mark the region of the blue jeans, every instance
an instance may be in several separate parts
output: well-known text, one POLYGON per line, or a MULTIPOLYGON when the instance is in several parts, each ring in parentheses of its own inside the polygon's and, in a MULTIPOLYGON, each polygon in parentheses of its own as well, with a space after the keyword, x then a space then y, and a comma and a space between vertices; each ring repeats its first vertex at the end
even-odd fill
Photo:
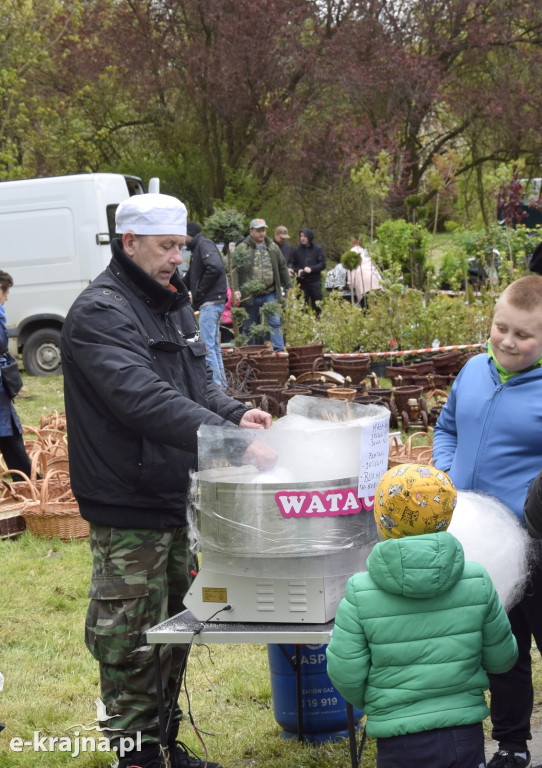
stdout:
MULTIPOLYGON (((266 295, 258 296, 253 296, 253 300, 251 305, 245 307, 249 317, 243 324, 243 333, 247 336, 251 335, 249 329, 252 324, 260 324, 260 310, 263 304, 272 301, 276 301, 276 293, 273 292, 266 295)), ((268 319, 268 324, 270 328, 270 338, 274 351, 284 351, 284 340, 281 328, 281 321, 280 314, 278 313, 268 319)), ((256 343, 253 338, 247 343, 252 344, 256 343)))
POLYGON ((486 765, 484 751, 484 739, 482 723, 444 728, 392 737, 377 739, 377 768, 417 768, 421 766, 435 768, 481 768, 486 765))
POLYGON ((213 376, 213 381, 219 386, 224 389, 226 388, 226 378, 222 358, 220 344, 220 318, 224 309, 225 303, 216 304, 210 303, 201 307, 199 311, 199 326, 201 335, 207 350, 206 357, 206 361, 212 372, 213 376))

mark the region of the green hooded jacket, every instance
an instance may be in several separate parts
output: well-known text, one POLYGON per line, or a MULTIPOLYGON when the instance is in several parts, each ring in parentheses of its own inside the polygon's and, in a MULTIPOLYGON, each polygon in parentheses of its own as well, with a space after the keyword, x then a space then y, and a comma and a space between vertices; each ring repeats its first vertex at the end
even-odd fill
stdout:
POLYGON ((489 713, 483 692, 489 687, 486 672, 501 673, 511 668, 517 659, 517 645, 505 613, 487 571, 479 563, 465 562, 461 543, 447 532, 387 540, 376 544, 367 561, 367 572, 357 573, 349 579, 345 596, 338 607, 332 637, 327 650, 327 671, 332 682, 347 701, 364 710, 367 716, 366 733, 372 737, 388 737, 434 729, 481 722, 489 713))

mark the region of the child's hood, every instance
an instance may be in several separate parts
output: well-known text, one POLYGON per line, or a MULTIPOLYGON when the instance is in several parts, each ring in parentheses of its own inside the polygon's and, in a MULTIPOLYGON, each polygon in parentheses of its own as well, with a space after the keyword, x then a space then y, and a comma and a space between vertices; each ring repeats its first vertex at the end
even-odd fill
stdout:
POLYGON ((382 589, 387 592, 412 598, 431 598, 449 591, 461 577, 464 567, 464 553, 460 542, 448 532, 438 533, 387 540, 376 545, 373 549, 367 561, 367 569, 374 582, 382 589))

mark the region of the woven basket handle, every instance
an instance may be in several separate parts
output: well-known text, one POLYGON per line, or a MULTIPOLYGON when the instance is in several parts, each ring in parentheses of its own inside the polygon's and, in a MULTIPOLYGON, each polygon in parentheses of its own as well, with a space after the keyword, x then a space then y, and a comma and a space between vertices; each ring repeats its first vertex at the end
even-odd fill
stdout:
POLYGON ((40 514, 43 510, 43 505, 49 501, 49 486, 51 479, 58 475, 64 475, 67 479, 67 487, 55 500, 61 499, 64 500, 67 493, 71 491, 69 480, 70 476, 68 471, 61 469, 57 469, 48 471, 43 481, 40 494, 41 503, 40 508, 40 514))
POLYGON ((16 492, 8 481, 2 479, 5 475, 10 475, 13 481, 13 475, 19 475, 27 484, 30 490, 32 496, 32 500, 37 501, 39 497, 33 481, 25 474, 21 471, 17 470, 8 470, 0 473, 0 480, 4 488, 2 492, 1 498, 5 498, 7 494, 16 500, 21 495, 16 492))
POLYGON ((399 441, 396 435, 392 435, 389 439, 389 456, 401 456, 404 452, 405 446, 401 443, 399 441))
MULTIPOLYGON (((429 450, 432 449, 432 436, 426 432, 416 432, 409 437, 405 446, 405 455, 409 457, 410 460, 413 460, 412 452, 414 447, 422 447, 420 446, 414 446, 413 443, 414 438, 422 436, 428 441, 427 449, 429 450)), ((425 454, 425 450, 423 453, 425 454)))
POLYGON ((36 442, 43 446, 43 439, 41 435, 39 430, 33 427, 25 425, 22 425, 23 435, 23 439, 28 436, 35 436, 36 442))
POLYGON ((30 478, 32 483, 36 483, 39 468, 41 476, 44 477, 47 471, 47 455, 43 447, 40 447, 32 454, 30 478))

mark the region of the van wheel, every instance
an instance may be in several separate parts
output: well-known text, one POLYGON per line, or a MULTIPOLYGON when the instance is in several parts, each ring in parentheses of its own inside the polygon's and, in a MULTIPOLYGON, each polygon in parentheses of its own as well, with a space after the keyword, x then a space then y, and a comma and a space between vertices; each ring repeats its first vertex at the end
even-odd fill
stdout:
POLYGON ((37 376, 43 376, 61 373, 60 330, 43 328, 31 334, 24 345, 22 354, 24 370, 30 375, 37 376))

